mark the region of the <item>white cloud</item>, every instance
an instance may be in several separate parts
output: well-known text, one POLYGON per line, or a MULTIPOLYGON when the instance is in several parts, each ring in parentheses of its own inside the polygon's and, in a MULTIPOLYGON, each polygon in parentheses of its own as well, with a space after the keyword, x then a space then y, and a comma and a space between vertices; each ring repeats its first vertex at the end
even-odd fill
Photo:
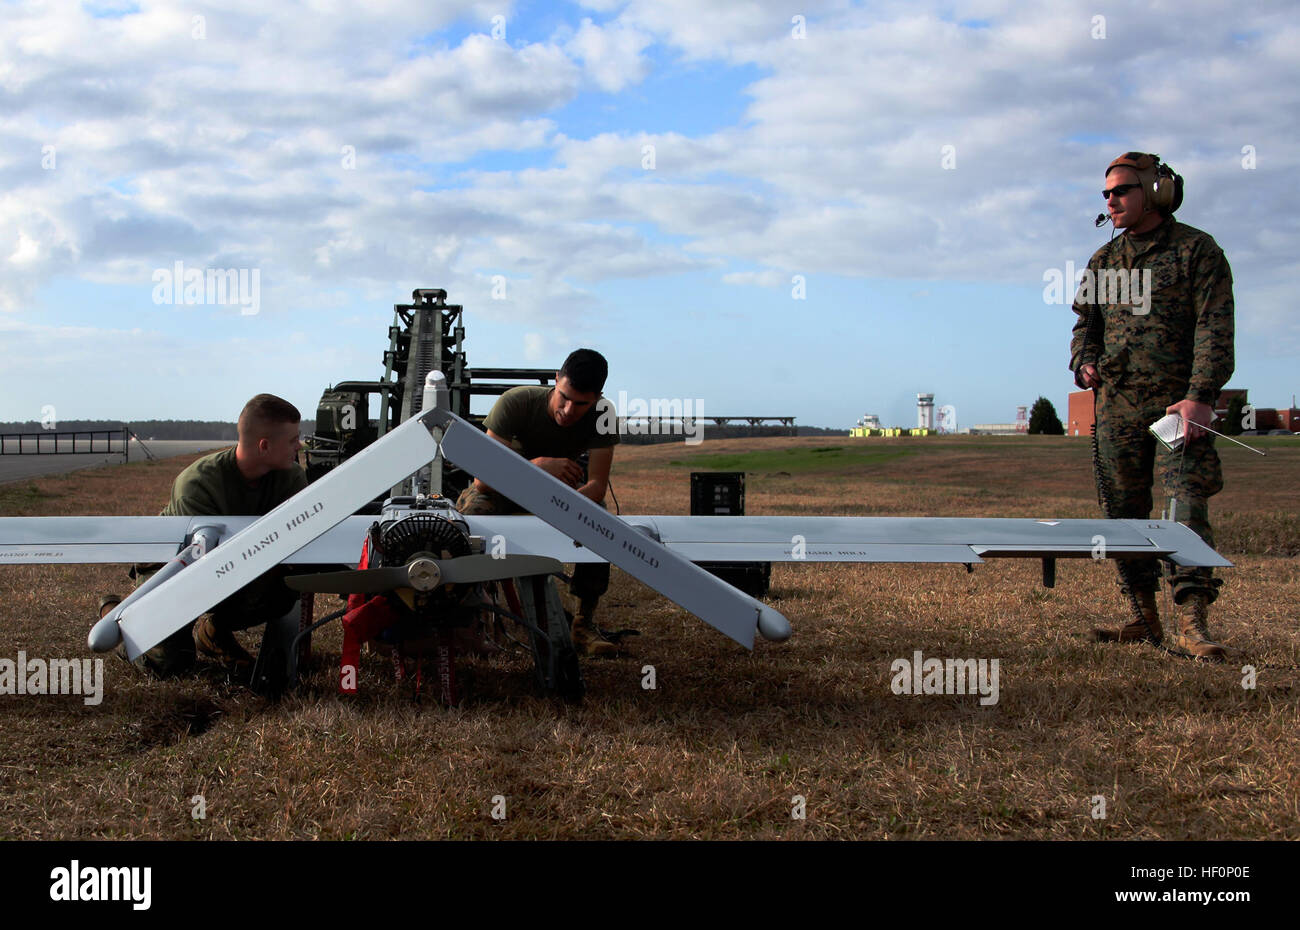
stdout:
POLYGON ((7 260, 11 263, 17 265, 25 265, 35 261, 40 251, 38 244, 24 232, 20 230, 17 247, 7 260))
POLYGON ((584 19, 576 33, 565 45, 565 50, 583 63, 585 71, 601 89, 614 94, 628 85, 639 83, 649 72, 649 63, 641 53, 652 40, 649 35, 630 27, 619 25, 606 28, 595 24, 589 19, 584 19))
POLYGON ((773 270, 759 272, 736 272, 725 274, 722 279, 724 283, 739 286, 756 286, 768 288, 779 288, 789 283, 789 277, 773 270))
POLYGON ((378 104, 416 105, 431 119, 452 121, 453 125, 494 117, 516 118, 550 109, 568 101, 576 91, 579 70, 559 47, 535 43, 518 48, 484 35, 471 35, 450 52, 416 58, 401 64, 376 81, 364 83, 359 89, 378 104))
POLYGON ((797 5, 784 0, 640 0, 632 0, 620 14, 619 20, 660 36, 690 56, 702 58, 723 57, 741 60, 749 58, 755 48, 769 43, 810 41, 794 38, 794 16, 803 16, 806 34, 813 38, 835 29, 834 23, 819 29, 817 23, 821 16, 849 8, 848 0, 802 0, 797 5))

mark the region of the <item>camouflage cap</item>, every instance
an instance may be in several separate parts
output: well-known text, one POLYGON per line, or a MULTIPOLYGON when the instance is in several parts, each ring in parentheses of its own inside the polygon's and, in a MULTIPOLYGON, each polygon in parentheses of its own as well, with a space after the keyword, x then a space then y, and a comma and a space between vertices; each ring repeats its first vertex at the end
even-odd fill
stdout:
POLYGON ((1138 175, 1138 179, 1149 199, 1148 203, 1164 214, 1172 214, 1182 203, 1182 179, 1166 165, 1162 165, 1159 155, 1136 152, 1126 152, 1113 160, 1107 167, 1106 176, 1117 167, 1128 167, 1138 175))
POLYGON ((1133 152, 1126 152, 1113 160, 1108 167, 1106 174, 1117 167, 1124 166, 1130 167, 1137 172, 1144 182, 1148 181, 1147 175, 1150 179, 1154 179, 1159 163, 1159 156, 1145 153, 1133 152))

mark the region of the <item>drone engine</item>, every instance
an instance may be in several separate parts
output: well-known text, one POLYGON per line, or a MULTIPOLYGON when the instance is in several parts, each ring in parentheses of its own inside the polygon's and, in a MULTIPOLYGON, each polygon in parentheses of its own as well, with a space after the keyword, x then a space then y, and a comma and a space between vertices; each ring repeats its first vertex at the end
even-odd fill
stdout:
MULTIPOLYGON (((410 567, 414 578, 417 573, 416 564, 422 559, 443 560, 472 555, 473 549, 468 534, 460 525, 443 517, 427 513, 413 513, 377 523, 372 527, 369 567, 410 567)), ((426 590, 404 587, 390 593, 390 601, 422 617, 429 617, 458 606, 473 586, 468 584, 437 584, 426 590)))

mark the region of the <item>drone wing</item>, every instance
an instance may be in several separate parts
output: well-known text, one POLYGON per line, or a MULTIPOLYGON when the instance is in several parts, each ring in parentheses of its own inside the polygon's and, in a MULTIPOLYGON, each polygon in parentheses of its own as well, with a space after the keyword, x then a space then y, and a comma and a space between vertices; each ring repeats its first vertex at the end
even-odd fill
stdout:
MULTIPOLYGON (((1001 518, 899 518, 764 516, 685 516, 629 515, 620 518, 628 525, 692 562, 922 562, 976 564, 990 558, 1162 558, 1187 567, 1217 567, 1231 564, 1184 525, 1168 521, 1074 519, 1048 520, 1001 518)), ((532 516, 467 516, 462 517, 476 536, 508 539, 511 551, 575 562, 605 561, 597 553, 575 543, 564 533, 532 516)))
POLYGON ((940 518, 655 516, 624 518, 634 525, 644 525, 671 549, 694 561, 943 562, 973 564, 988 558, 1166 558, 1178 565, 1193 567, 1227 566, 1231 564, 1185 526, 1171 521, 1081 519, 1055 520, 1004 518, 940 518))
MULTIPOLYGON (((229 539, 259 519, 254 516, 83 516, 75 517, 0 517, 0 565, 34 564, 165 563, 193 542, 197 530, 215 528, 222 539, 229 539)), ((375 518, 354 515, 282 560, 284 564, 356 565, 363 538, 375 518)))
MULTIPOLYGON (((189 537, 193 517, 0 517, 0 564, 149 563, 166 561, 174 557, 189 537)), ((210 523, 218 518, 201 518, 210 523)))

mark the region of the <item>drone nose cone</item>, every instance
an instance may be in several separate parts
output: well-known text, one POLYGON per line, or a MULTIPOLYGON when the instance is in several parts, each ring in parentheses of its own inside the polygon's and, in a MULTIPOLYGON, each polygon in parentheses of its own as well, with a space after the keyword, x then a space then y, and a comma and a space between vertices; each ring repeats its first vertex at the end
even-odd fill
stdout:
POLYGON ((97 622, 92 628, 88 637, 88 644, 94 652, 107 652, 113 649, 121 640, 121 634, 114 611, 97 622))
POLYGON ((766 639, 779 642, 787 640, 790 636, 792 631, 788 620, 778 611, 766 605, 760 604, 758 619, 758 631, 766 639))

